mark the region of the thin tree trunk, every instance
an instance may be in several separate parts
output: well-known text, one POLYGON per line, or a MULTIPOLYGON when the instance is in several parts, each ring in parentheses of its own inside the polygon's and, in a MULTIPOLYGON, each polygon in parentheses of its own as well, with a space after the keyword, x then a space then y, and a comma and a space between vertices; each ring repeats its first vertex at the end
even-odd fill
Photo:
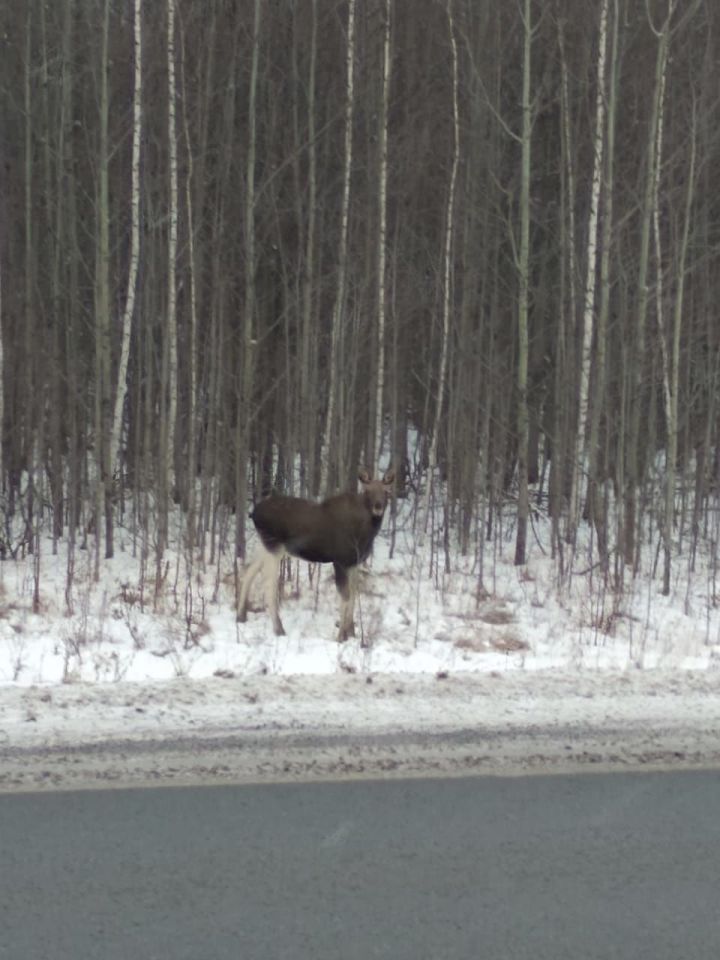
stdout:
POLYGON ((518 405, 517 415, 518 449, 517 463, 518 471, 518 502, 515 565, 524 565, 526 561, 527 530, 529 514, 528 463, 529 425, 527 394, 528 362, 529 255, 530 198, 531 141, 532 131, 532 110, 530 96, 532 29, 531 20, 531 0, 524 0, 524 29, 522 107, 523 120, 522 132, 521 187, 520 209, 521 229, 518 269, 519 277, 518 320, 518 364, 517 375, 518 405))
POLYGON ((643 405, 643 381, 646 335, 646 322, 649 296, 648 283, 650 237, 653 209, 658 121, 667 63, 670 18, 669 14, 658 37, 653 98, 647 144, 647 166, 641 225, 640 254, 638 274, 638 299, 636 315, 635 341, 630 402, 630 420, 625 459, 626 469, 624 540, 623 548, 626 563, 635 569, 636 555, 637 494, 640 482, 638 456, 641 437, 641 421, 643 405))
POLYGON ((313 288, 315 257, 316 208, 317 184, 317 157, 315 119, 317 42, 317 0, 311 0, 311 39, 309 73, 307 83, 308 139, 308 196, 305 216, 306 220, 305 248, 302 295, 302 321, 300 387, 301 444, 304 467, 303 481, 304 493, 314 493, 316 488, 316 421, 317 399, 313 391, 315 382, 311 369, 316 365, 312 355, 313 311, 313 288))
POLYGON ((442 316, 443 326, 435 412, 429 447, 425 497, 417 551, 421 557, 428 522, 437 457, 438 442, 442 423, 449 340, 452 272, 452 246, 454 227, 455 194, 460 152, 460 138, 458 92, 458 61, 453 12, 453 0, 448 0, 446 6, 451 53, 452 77, 453 150, 445 216, 445 230, 443 260, 443 301, 442 316))
POLYGON ((127 294, 121 324, 121 346, 110 445, 110 477, 114 477, 121 451, 121 437, 124 405, 127 395, 127 373, 139 262, 140 234, 140 161, 142 130, 142 0, 134 0, 134 61, 133 125, 131 169, 131 242, 127 294))
POLYGON ((571 490, 568 529, 571 541, 574 545, 579 518, 578 513, 579 492, 586 459, 586 438, 590 393, 590 378, 595 312, 595 294, 599 214, 605 141, 605 74, 608 14, 608 0, 603 0, 600 15, 593 170, 592 179, 587 249, 587 261, 582 329, 582 344, 578 418, 572 459, 571 490))
MULTIPOLYGON (((0 490, 4 489, 5 482, 4 471, 4 457, 3 453, 4 443, 4 404, 5 382, 4 339, 3 303, 2 294, 3 267, 2 254, 2 249, 0 246, 0 490)), ((2 181, 0 181, 0 192, 2 189, 2 181)), ((3 554, 0 559, 4 559, 4 547, 3 554)))
POLYGON ((383 405, 385 373, 385 294, 387 253, 386 247, 387 199, 388 156, 388 120, 391 61, 391 26, 392 0, 385 0, 385 11, 382 89, 379 154, 379 203, 378 248, 377 311, 377 365, 374 443, 374 451, 369 466, 372 471, 378 463, 382 454, 384 409, 383 405))
MULTIPOLYGON (((672 348, 669 370, 666 375, 668 380, 666 392, 669 396, 669 404, 666 412, 667 420, 667 452, 664 524, 664 568, 662 593, 667 596, 670 592, 672 544, 672 533, 674 525, 674 507, 678 438, 678 406, 680 347, 684 301, 684 291, 686 262, 695 186, 696 144, 696 126, 695 105, 693 105, 690 154, 682 236, 677 265, 677 283, 674 303, 672 348)), ((660 335, 664 338, 664 329, 660 335)))
POLYGON ((169 172, 170 176, 168 252, 167 327, 167 344, 169 364, 168 375, 169 404, 168 413, 166 459, 166 481, 172 489, 175 472, 175 437, 177 412, 177 282, 178 180, 176 118, 175 36, 175 0, 167 0, 168 131, 169 172))
POLYGON ((237 418, 236 503, 236 557, 245 557, 245 521, 247 494, 247 467, 250 447, 251 425, 254 417, 253 402, 253 390, 255 339, 255 243, 255 173, 257 138, 257 109, 256 105, 262 4, 260 0, 255 0, 253 28, 253 40, 248 109, 248 142, 245 203, 245 287, 243 325, 243 366, 240 393, 240 407, 237 418))
POLYGON ((604 204, 601 241, 600 286, 600 302, 598 314, 595 365, 594 399, 591 410, 589 434, 589 482, 588 501, 590 517, 595 527, 599 555, 603 570, 607 571, 608 562, 607 529, 607 518, 600 490, 600 465, 602 460, 600 448, 600 424, 605 395, 607 341, 611 291, 610 284, 610 254, 613 235, 615 124, 618 82, 618 45, 619 15, 618 0, 613 0, 613 25, 611 42, 609 88, 607 107, 607 138, 605 156, 604 204))
POLYGON ((568 238, 567 248, 568 282, 570 293, 570 326, 574 331, 576 322, 577 293, 576 238, 575 204, 576 198, 575 153, 571 132, 571 123, 568 72, 565 50, 563 22, 561 16, 558 20, 558 38, 561 56, 561 99, 565 171, 567 179, 567 204, 568 238))
POLYGON ((99 177, 97 243, 95 277, 96 340, 95 347, 95 422, 96 490, 95 502, 96 550, 94 576, 99 580, 102 518, 105 513, 105 557, 110 558, 113 554, 112 529, 112 509, 109 470, 109 425, 111 352, 110 319, 109 153, 108 125, 109 117, 108 49, 109 41, 110 0, 105 0, 103 18, 101 50, 99 177))
POLYGON ((40 10, 43 48, 42 73, 45 136, 44 137, 45 212, 47 217, 46 230, 52 246, 52 265, 50 273, 50 297, 51 307, 45 339, 42 403, 43 408, 41 449, 50 492, 52 513, 53 555, 57 555, 58 543, 63 533, 64 484, 62 446, 62 388, 63 372, 61 368, 59 345, 61 324, 60 259, 62 247, 60 239, 62 228, 64 197, 62 189, 55 189, 57 184, 53 177, 53 159, 58 163, 56 169, 62 170, 63 144, 65 128, 63 110, 65 105, 64 90, 66 83, 66 63, 61 53, 61 74, 57 145, 54 149, 51 133, 53 126, 51 95, 56 85, 51 82, 49 67, 50 57, 48 45, 47 8, 42 4, 40 10))
MULTIPOLYGON (((321 450, 321 492, 326 496, 330 479, 330 448, 336 444, 335 429, 340 334, 345 310, 345 289, 353 144, 354 89, 355 29, 355 16, 356 0, 348 0, 348 14, 346 64, 345 132, 343 190, 338 260, 338 279, 332 320, 327 409, 325 426, 321 450)), ((337 473, 338 461, 337 455, 334 459, 334 468, 337 473)))
POLYGON ((190 328, 188 336, 189 345, 188 424, 186 473, 187 513, 187 539, 186 546, 188 562, 192 561, 196 543, 196 521, 197 431, 197 293, 195 250, 195 230, 193 212, 193 174, 194 170, 193 155, 187 112, 187 101, 188 91, 185 74, 186 52, 183 33, 181 52, 182 114, 187 160, 187 170, 185 196, 187 213, 188 251, 190 290, 190 328))
MULTIPOLYGON (((35 339, 35 313, 34 306, 35 272, 34 228, 33 208, 34 204, 33 181, 34 152, 32 123, 34 107, 31 82, 33 21, 32 14, 32 4, 28 4, 26 23, 25 68, 24 72, 23 95, 25 147, 24 166, 24 318, 25 323, 24 362, 27 388, 24 392, 22 408, 24 413, 25 425, 23 448, 28 452, 28 470, 32 472, 35 444, 36 401, 33 389, 36 374, 35 339)), ((33 502, 33 490, 29 487, 25 534, 31 553, 34 548, 31 534, 33 502)))

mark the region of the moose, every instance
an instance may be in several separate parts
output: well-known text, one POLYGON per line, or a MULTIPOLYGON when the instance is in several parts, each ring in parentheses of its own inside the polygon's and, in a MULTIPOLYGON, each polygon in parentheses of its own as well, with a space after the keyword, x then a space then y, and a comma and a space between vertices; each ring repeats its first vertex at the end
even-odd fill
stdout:
POLYGON ((285 632, 279 613, 279 578, 282 559, 287 554, 314 563, 333 563, 335 582, 341 600, 338 642, 342 642, 355 635, 353 614, 356 588, 357 566, 368 557, 382 522, 394 477, 394 471, 388 470, 380 480, 374 480, 365 469, 358 474, 362 492, 340 494, 318 503, 295 497, 273 495, 259 502, 250 515, 260 539, 259 551, 248 568, 242 584, 237 613, 238 622, 246 622, 249 592, 253 581, 262 570, 264 575, 265 591, 275 635, 282 636, 285 632))

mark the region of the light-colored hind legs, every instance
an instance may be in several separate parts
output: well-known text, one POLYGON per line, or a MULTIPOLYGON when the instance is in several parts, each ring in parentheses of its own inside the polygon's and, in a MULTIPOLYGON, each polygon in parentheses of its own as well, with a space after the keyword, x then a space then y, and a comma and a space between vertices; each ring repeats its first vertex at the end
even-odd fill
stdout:
POLYGON ((346 569, 334 564, 336 585, 340 598, 340 623, 337 641, 341 643, 355 636, 354 615, 354 608, 357 585, 358 571, 356 566, 346 569))
POLYGON ((285 631, 279 615, 279 580, 281 564, 284 554, 283 549, 276 552, 268 551, 263 545, 259 545, 257 552, 252 562, 248 567, 242 583, 238 605, 237 622, 245 622, 247 618, 247 610, 250 587, 257 576, 262 570, 265 596, 275 635, 280 636, 285 635, 285 631))

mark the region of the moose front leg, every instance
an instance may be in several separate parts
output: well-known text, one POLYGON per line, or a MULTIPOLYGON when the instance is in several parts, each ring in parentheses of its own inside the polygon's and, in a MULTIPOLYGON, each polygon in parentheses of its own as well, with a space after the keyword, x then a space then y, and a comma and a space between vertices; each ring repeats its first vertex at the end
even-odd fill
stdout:
POLYGON ((334 562, 335 581, 337 589, 341 599, 340 610, 340 620, 338 636, 338 642, 343 643, 350 637, 355 637, 355 631, 353 614, 356 589, 356 567, 346 568, 334 562))

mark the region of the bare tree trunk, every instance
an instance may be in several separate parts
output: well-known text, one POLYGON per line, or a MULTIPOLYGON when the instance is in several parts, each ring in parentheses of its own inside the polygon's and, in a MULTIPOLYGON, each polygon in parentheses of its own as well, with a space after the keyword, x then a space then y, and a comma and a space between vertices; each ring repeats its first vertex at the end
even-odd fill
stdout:
POLYGON ((247 496, 247 467, 252 421, 254 417, 253 402, 253 388, 255 341, 255 242, 255 173, 257 138, 256 126, 257 114, 256 102, 262 5, 261 0, 255 0, 254 10, 252 54, 248 110, 248 141, 245 204, 245 286, 243 326, 243 365, 237 425, 236 495, 236 557, 245 557, 245 520, 247 496))
POLYGON ((567 180, 567 210, 568 232, 567 253, 568 283, 570 294, 570 329, 575 330, 576 320, 577 294, 576 290, 577 276, 576 253, 577 248, 576 237, 575 207, 576 195, 575 154, 571 132, 571 122, 568 72, 565 49, 563 22, 562 18, 558 16, 558 39, 561 57, 561 103, 565 173, 567 180))
MULTIPOLYGON (((40 11, 42 42, 42 98, 44 110, 43 121, 46 133, 43 138, 44 178, 46 229, 52 252, 52 264, 49 274, 49 289, 51 308, 44 337, 46 344, 43 354, 42 421, 40 445, 40 457, 44 466, 50 493, 52 516, 53 555, 57 554, 58 542, 63 532, 64 485, 62 447, 62 376, 59 354, 61 300, 60 291, 60 269, 61 243, 59 239, 64 199, 62 190, 56 190, 53 175, 53 161, 62 156, 62 145, 64 132, 62 91, 66 73, 64 59, 60 56, 62 77, 59 114, 56 126, 53 114, 54 86, 50 81, 51 58, 48 42, 48 8, 41 4, 40 11), (57 149, 53 149, 53 133, 56 128, 58 133, 57 149)), ((57 70, 53 62, 52 69, 57 70)))
MULTIPOLYGON (((36 407, 33 385, 36 376, 35 339, 35 239, 33 208, 34 204, 33 181, 32 175, 34 158, 32 125, 34 109, 31 78, 32 64, 32 44, 33 28, 32 5, 28 5, 26 20, 25 66, 23 81, 24 132, 25 136, 24 177, 24 310, 25 331, 23 357, 27 386, 23 398, 23 409, 25 425, 23 446, 28 453, 28 472, 32 471, 34 466, 36 407)), ((34 549, 32 535, 33 489, 30 484, 25 524, 30 552, 34 549)))
POLYGON ((183 32, 181 48, 182 117, 187 159, 187 171, 185 197, 187 212, 188 251, 190 290, 190 329, 188 337, 189 345, 188 423, 186 475, 187 511, 187 530, 186 547, 189 564, 191 563, 196 545, 196 482, 198 463, 196 446, 197 442, 197 296, 195 250, 195 231, 193 211, 193 175, 194 171, 193 154, 187 112, 187 98, 188 92, 185 73, 186 52, 183 32))
POLYGON ((123 411, 127 394, 127 371, 129 358, 132 322, 134 310, 139 260, 140 194, 140 160, 142 129, 142 0, 134 0, 134 78, 131 177, 131 244, 127 293, 121 325, 121 346, 110 445, 110 478, 114 477, 116 466, 120 458, 123 411))
POLYGON ((630 420, 625 460, 626 464, 626 478, 624 533, 624 554, 626 563, 635 569, 636 555, 637 496, 640 480, 638 457, 641 438, 642 394, 642 381, 644 369, 647 312, 649 291, 648 286, 649 250, 653 209, 658 121, 667 65, 670 21, 673 0, 670 12, 658 37, 653 97, 647 144, 647 168, 641 220, 640 255, 638 274, 638 299, 636 315, 634 366, 632 373, 630 420))
POLYGON ((377 302, 377 366, 374 443, 374 450, 369 467, 372 471, 379 462, 382 453, 384 409, 383 405, 385 373, 385 293, 387 252, 386 247, 388 139, 388 119, 391 63, 390 51, 391 47, 391 26, 392 0, 385 0, 385 11, 382 88, 379 155, 379 204, 377 302))
POLYGON ((98 224, 95 279, 96 340, 95 347, 95 425, 96 487, 95 505, 96 535, 95 578, 99 580, 102 519, 105 513, 106 530, 105 557, 110 558, 113 554, 112 529, 111 479, 108 475, 109 443, 110 375, 111 355, 110 317, 109 156, 108 126, 109 116, 108 50, 109 36, 110 0, 105 0, 103 17, 100 92, 100 146, 98 188, 98 224))
POLYGON ((595 291, 598 237, 598 224, 605 141, 605 74, 608 14, 608 0, 603 0, 600 15, 593 170, 592 179, 587 249, 587 260, 583 318, 578 421, 575 439, 571 479, 571 489, 568 530, 570 542, 575 543, 578 520, 579 491, 586 460, 586 438, 590 393, 590 378, 595 312, 595 291))
POLYGON ((311 40, 309 73, 307 82, 308 140, 308 194, 306 214, 305 250, 302 295, 302 320, 300 386, 301 445, 304 468, 303 483, 306 493, 314 493, 316 488, 316 426, 317 398, 314 393, 315 379, 312 372, 316 366, 311 350, 313 329, 313 291, 315 251, 317 177, 317 155, 315 118, 317 41, 317 0, 311 0, 311 40))
POLYGON ((175 436, 177 413, 177 279, 178 186, 176 115, 175 38, 175 0, 167 0, 168 132, 168 142, 170 185, 169 208, 168 255, 167 322, 167 344, 169 365, 168 374, 169 399, 166 455, 166 481, 172 489, 175 472, 175 436))
POLYGON ((589 480, 588 501, 590 517, 595 527, 599 557, 604 571, 608 569, 607 517, 600 489, 600 465, 602 460, 600 448, 600 424, 605 395, 607 343, 611 291, 610 284, 610 255, 613 236, 615 125, 618 79, 618 45, 619 15, 618 0, 613 0, 613 25, 611 42, 609 88, 607 103, 607 139, 605 152, 604 207, 601 241, 600 286, 600 301, 597 325, 594 396, 590 417, 589 442, 589 480))
MULTIPOLYGON (((671 570, 671 545, 672 541, 675 468, 675 451, 671 462, 670 447, 670 434, 673 427, 672 392, 664 314, 664 273, 660 219, 660 202, 659 193, 663 155, 663 137, 666 81, 666 70, 663 70, 658 97, 657 129, 654 150, 653 182, 652 191, 652 219, 656 267, 656 284, 655 288, 656 316, 662 365, 663 388, 662 393, 666 425, 668 433, 666 455, 666 489, 664 519, 662 532, 664 544, 664 568, 663 591, 665 595, 669 594, 671 570)), ((668 24, 672 11, 674 0, 668 0, 668 24)), ((675 450, 677 446, 677 439, 675 435, 675 450)))
POLYGON ((169 178, 168 203, 166 318, 162 337, 161 434, 159 461, 159 476, 158 532, 156 543, 156 564, 155 585, 156 599, 164 582, 163 561, 169 538, 169 518, 170 500, 175 491, 175 438, 177 406, 177 262, 178 195, 175 57, 175 0, 166 0, 167 33, 165 53, 167 69, 167 115, 169 178))
MULTIPOLYGON (((354 88, 355 32, 355 16, 356 0, 348 0, 348 12, 346 68, 345 138, 343 188, 338 263, 338 278, 332 320, 328 394, 326 420, 321 450, 321 492, 326 496, 330 479, 330 448, 336 443, 335 428, 340 335, 345 309, 345 288, 353 143, 354 88)), ((334 465, 337 471, 337 456, 334 465)))
MULTIPOLYGON (((62 100, 61 143, 58 150, 56 190, 63 199, 63 205, 58 204, 57 233, 58 242, 54 269, 57 277, 58 296, 61 296, 61 278, 65 279, 64 292, 71 304, 78 303, 78 263, 76 179, 71 177, 65 185, 66 172, 73 168, 74 154, 72 137, 74 92, 72 72, 72 57, 75 16, 74 0, 65 0, 62 47, 62 100)), ((67 522, 67 563, 64 595, 67 615, 72 615, 76 541, 80 507, 81 458, 79 448, 78 384, 80 373, 76 361, 76 320, 71 309, 62 332, 62 339, 58 344, 58 351, 73 359, 67 361, 66 404, 67 457, 68 471, 65 517, 67 522)))
POLYGON ((435 412, 429 447, 425 498, 418 547, 421 554, 427 526, 437 459, 438 440, 442 424, 449 340, 452 273, 452 246, 454 227, 455 194, 460 152, 460 139, 458 93, 458 61, 453 12, 453 0, 447 0, 447 16, 451 50, 452 86, 453 150, 446 208, 443 262, 443 305, 442 314, 443 326, 435 412))
MULTIPOLYGON (((0 245, 0 491, 3 490, 5 481, 4 470, 4 418, 5 408, 4 404, 5 382, 4 339, 3 305, 2 292, 3 267, 2 252, 2 248, 0 245)), ((2 183, 0 180, 0 191, 2 191, 2 183)))
POLYGON ((531 141, 532 131, 532 111, 530 95, 532 30, 531 19, 531 0, 524 0, 524 28, 522 104, 523 123, 522 128, 521 189, 520 208, 521 226, 518 268, 519 278, 518 319, 518 365, 517 374, 518 406, 517 415, 518 449, 517 463, 518 475, 518 503, 515 565, 524 565, 526 561, 527 530, 529 514, 528 463, 529 425, 527 394, 528 362, 529 253, 531 141))
MULTIPOLYGON (((677 463, 678 433, 678 410, 680 343, 684 303, 684 291, 687 253, 695 187, 696 145, 696 122, 695 105, 693 105, 690 153, 682 237, 679 251, 673 317, 672 351, 665 372, 665 382, 667 433, 666 478, 664 520, 664 568, 662 593, 667 596, 670 592, 672 543, 672 535, 674 524, 675 483, 677 463)), ((665 340, 664 328, 660 328, 661 342, 665 340)), ((667 348, 663 354, 667 358, 667 348)))
POLYGON ((560 299, 555 337, 553 392, 553 430, 548 488, 549 510, 551 518, 551 554, 554 560, 559 554, 560 576, 564 574, 560 524, 565 515, 564 496, 567 425, 571 404, 567 402, 569 391, 568 361, 569 343, 575 337, 568 337, 568 329, 575 331, 577 298, 576 291, 575 170, 574 161, 575 152, 572 143, 569 86, 564 34, 564 20, 558 10, 557 23, 561 71, 560 96, 561 123, 561 153, 563 160, 560 170, 560 250, 559 293, 560 299))

